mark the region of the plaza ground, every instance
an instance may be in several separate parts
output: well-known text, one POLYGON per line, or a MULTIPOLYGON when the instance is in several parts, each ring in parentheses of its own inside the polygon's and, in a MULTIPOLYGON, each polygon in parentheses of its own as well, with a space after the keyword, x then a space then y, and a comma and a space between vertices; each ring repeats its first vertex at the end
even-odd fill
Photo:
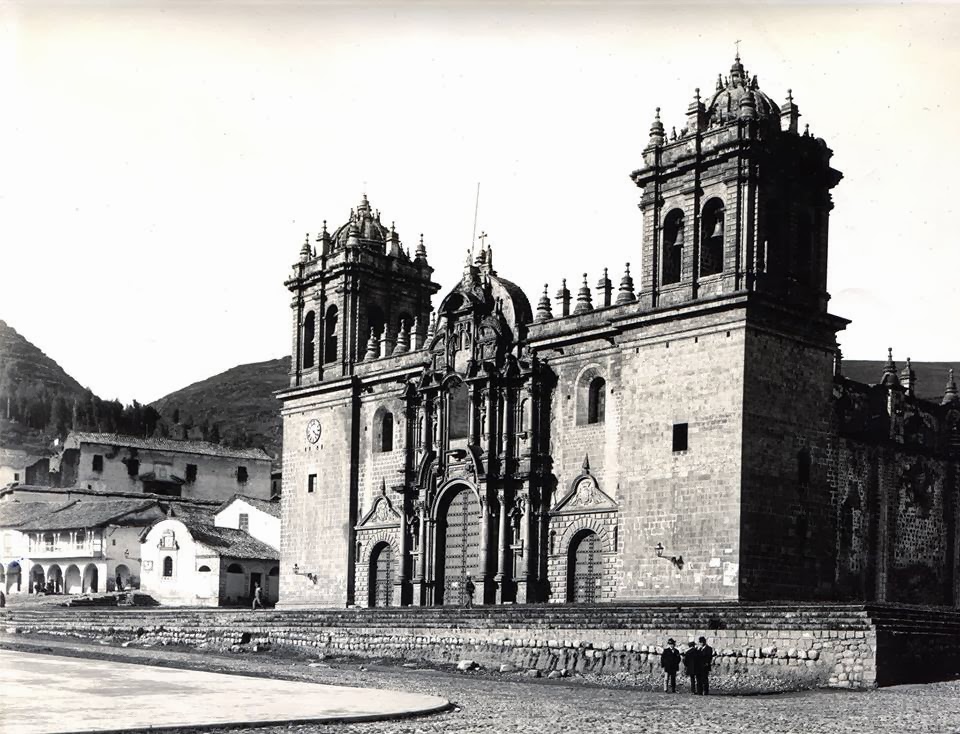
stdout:
MULTIPOLYGON (((591 685, 581 679, 528 679, 522 673, 466 672, 371 664, 367 661, 294 658, 269 652, 238 655, 175 651, 168 648, 135 649, 6 635, 0 638, 4 647, 41 648, 61 654, 207 671, 240 673, 246 676, 367 688, 384 688, 449 699, 455 707, 446 712, 412 719, 349 724, 288 724, 255 728, 265 734, 297 734, 358 732, 380 734, 454 731, 458 733, 539 732, 625 731, 744 732, 817 734, 891 732, 960 733, 960 681, 890 687, 866 692, 812 691, 775 695, 698 697, 685 693, 674 695, 591 685)), ((102 703, 104 715, 123 716, 106 701, 102 703)), ((233 726, 210 729, 221 734, 240 730, 233 726)), ((371 691, 371 701, 382 695, 371 691)))

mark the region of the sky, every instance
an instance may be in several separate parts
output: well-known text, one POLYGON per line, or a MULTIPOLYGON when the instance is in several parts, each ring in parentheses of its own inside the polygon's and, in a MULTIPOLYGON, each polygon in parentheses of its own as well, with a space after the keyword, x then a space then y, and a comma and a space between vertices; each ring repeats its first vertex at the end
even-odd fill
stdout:
POLYGON ((605 266, 616 285, 628 260, 638 267, 642 221, 630 172, 639 167, 656 106, 666 127, 681 127, 695 87, 712 91, 718 73, 728 74, 738 42, 743 62, 765 92, 780 103, 791 88, 804 122, 835 151, 833 165, 843 172, 830 222, 830 311, 854 322, 839 337, 846 359, 884 359, 889 345, 898 361, 949 361, 960 357, 956 340, 957 198, 960 43, 960 5, 894 5, 567 3, 175 3, 0 2, 0 317, 101 397, 146 402, 241 363, 271 359, 290 353, 290 297, 283 285, 306 234, 341 225, 364 193, 411 248, 422 233, 442 293, 455 286, 472 236, 479 181, 478 231, 487 232, 499 274, 518 283, 535 305, 545 282, 553 295, 565 276, 574 292, 586 271, 593 287, 605 266))

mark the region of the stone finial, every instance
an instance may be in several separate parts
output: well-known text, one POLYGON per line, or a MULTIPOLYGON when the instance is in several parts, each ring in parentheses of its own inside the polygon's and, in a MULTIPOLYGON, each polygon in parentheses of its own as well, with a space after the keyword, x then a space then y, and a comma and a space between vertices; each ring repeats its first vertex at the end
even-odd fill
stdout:
POLYGON ((380 337, 380 343, 379 356, 383 357, 392 354, 394 342, 392 337, 386 324, 385 324, 380 337))
POLYGON ((415 259, 418 261, 426 261, 427 257, 427 252, 424 243, 424 236, 421 232, 418 244, 415 251, 415 259))
POLYGON ((650 129, 650 135, 649 146, 662 146, 665 142, 666 138, 664 128, 660 118, 660 107, 656 108, 655 118, 650 129))
POLYGON ((910 358, 908 357, 904 368, 900 374, 900 381, 905 390, 908 395, 914 395, 916 390, 916 373, 913 371, 910 358))
POLYGON ((582 284, 578 292, 576 305, 573 314, 578 315, 588 313, 593 311, 591 292, 587 282, 587 274, 584 272, 582 284))
POLYGON ((545 284, 537 309, 535 316, 535 321, 539 322, 551 319, 553 318, 551 303, 548 293, 548 285, 545 284))
POLYGON ((834 377, 842 377, 842 363, 843 357, 841 348, 837 345, 834 356, 834 377))
POLYGON ((306 261, 310 259, 312 253, 312 249, 310 243, 309 236, 309 232, 305 236, 305 240, 301 248, 300 253, 300 257, 301 261, 306 261))
POLYGON ((722 91, 724 88, 724 83, 722 74, 718 73, 718 78, 716 84, 716 91, 722 91))
POLYGON ((323 220, 322 232, 317 237, 316 242, 320 244, 320 252, 323 256, 329 254, 332 245, 332 241, 329 233, 327 229, 327 221, 323 220))
POLYGON ((380 354, 380 343, 377 337, 374 327, 370 327, 370 336, 367 344, 367 348, 364 356, 364 360, 370 360, 379 358, 380 354))
POLYGON ((354 247, 359 246, 360 242, 359 235, 360 234, 356 219, 352 218, 348 230, 348 234, 345 247, 354 247))
POLYGON ((887 387, 900 387, 900 383, 895 362, 893 361, 892 352, 892 348, 888 348, 888 352, 887 361, 884 367, 882 379, 880 384, 887 387))
POLYGON ((612 284, 608 276, 608 269, 604 268, 602 277, 597 284, 598 293, 601 295, 604 308, 611 306, 612 284))
POLYGON ((561 316, 565 317, 570 315, 570 310, 571 294, 566 285, 566 279, 563 279, 561 288, 557 293, 555 297, 560 302, 561 308, 561 316))
POLYGON ((794 102, 792 94, 792 89, 788 89, 787 101, 780 107, 780 114, 782 126, 785 131, 795 134, 798 134, 798 120, 800 116, 799 108, 794 102))
POLYGON ((410 350, 419 350, 424 346, 425 334, 421 334, 420 321, 419 315, 414 320, 410 332, 411 339, 410 346, 410 350))
POLYGON ((400 240, 395 228, 395 224, 391 222, 390 230, 387 239, 387 254, 393 257, 398 257, 400 254, 400 240))
POLYGON ((405 319, 401 319, 397 335, 397 339, 393 354, 401 354, 410 351, 411 335, 410 330, 405 319))
POLYGON ((636 298, 634 290, 634 285, 632 277, 630 273, 630 264, 626 263, 625 271, 620 284, 616 301, 616 305, 621 305, 635 302, 636 298))
POLYGON ((583 473, 590 473, 590 466, 588 454, 585 454, 584 459, 582 465, 582 469, 583 473))
POLYGON ((952 367, 948 371, 948 379, 941 404, 944 405, 960 403, 960 396, 954 378, 954 371, 952 367))
POLYGON ((741 120, 750 121, 757 119, 756 104, 753 92, 746 92, 740 100, 740 107, 739 116, 741 120))
POLYGON ((809 126, 809 124, 805 124, 803 135, 803 137, 810 137, 809 126))
POLYGON ((429 343, 433 338, 436 334, 437 324, 436 312, 431 312, 430 317, 428 328, 426 336, 426 341, 429 345, 429 343))
MULTIPOLYGON (((700 97, 700 89, 696 87, 694 97, 687 109, 687 122, 686 129, 691 132, 695 133, 706 129, 706 108, 700 97)), ((680 136, 683 137, 683 132, 680 136)))

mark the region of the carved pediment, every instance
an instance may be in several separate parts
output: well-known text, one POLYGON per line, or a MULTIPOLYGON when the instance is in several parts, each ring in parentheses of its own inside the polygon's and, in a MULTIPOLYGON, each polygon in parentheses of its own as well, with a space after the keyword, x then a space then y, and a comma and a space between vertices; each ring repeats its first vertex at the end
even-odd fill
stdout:
POLYGON ((375 499, 371 508, 363 517, 357 527, 392 525, 399 524, 400 520, 400 514, 394 507, 392 502, 386 494, 385 484, 382 484, 380 496, 375 499))
POLYGON ((585 458, 583 470, 573 481, 570 489, 557 503, 554 507, 553 512, 595 510, 616 510, 618 506, 615 500, 608 495, 600 488, 596 478, 590 471, 588 459, 585 458))

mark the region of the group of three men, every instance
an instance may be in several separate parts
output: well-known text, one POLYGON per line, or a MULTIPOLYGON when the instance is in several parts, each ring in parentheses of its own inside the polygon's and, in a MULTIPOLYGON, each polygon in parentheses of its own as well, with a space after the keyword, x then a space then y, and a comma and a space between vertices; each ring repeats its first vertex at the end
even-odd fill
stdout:
POLYGON ((686 675, 689 679, 692 693, 706 696, 709 692, 709 675, 712 664, 713 650, 707 643, 706 638, 701 636, 696 643, 690 641, 686 650, 682 652, 677 648, 674 638, 669 639, 661 655, 660 664, 664 672, 664 691, 676 693, 676 678, 682 661, 686 675))

